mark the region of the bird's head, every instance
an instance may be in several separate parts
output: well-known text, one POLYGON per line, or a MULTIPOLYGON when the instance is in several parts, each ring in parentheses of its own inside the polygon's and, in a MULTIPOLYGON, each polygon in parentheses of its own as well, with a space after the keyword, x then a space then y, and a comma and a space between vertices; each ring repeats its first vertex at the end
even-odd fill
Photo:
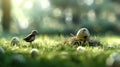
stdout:
POLYGON ((79 30, 76 35, 77 38, 80 39, 85 40, 89 39, 90 35, 89 30, 86 28, 83 28, 79 29, 79 30))
POLYGON ((38 31, 36 30, 32 30, 32 32, 31 33, 35 35, 39 34, 38 33, 38 31))

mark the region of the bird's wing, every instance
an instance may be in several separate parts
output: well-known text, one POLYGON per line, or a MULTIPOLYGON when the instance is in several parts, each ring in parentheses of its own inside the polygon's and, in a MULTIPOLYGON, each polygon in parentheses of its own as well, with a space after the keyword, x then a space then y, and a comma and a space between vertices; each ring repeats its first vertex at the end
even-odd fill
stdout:
POLYGON ((31 39, 32 36, 34 36, 30 34, 23 39, 26 40, 31 39))
POLYGON ((35 37, 33 36, 32 36, 29 41, 34 41, 35 37))

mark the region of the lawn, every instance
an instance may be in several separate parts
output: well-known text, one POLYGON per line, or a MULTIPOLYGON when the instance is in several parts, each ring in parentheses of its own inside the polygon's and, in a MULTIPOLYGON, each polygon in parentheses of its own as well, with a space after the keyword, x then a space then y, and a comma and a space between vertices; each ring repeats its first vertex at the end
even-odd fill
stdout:
POLYGON ((87 46, 83 47, 82 48, 77 50, 77 47, 79 46, 70 46, 70 44, 68 45, 60 45, 59 43, 63 42, 69 36, 57 35, 52 36, 44 35, 39 35, 33 43, 32 47, 30 44, 30 43, 23 41, 22 36, 18 37, 20 38, 20 46, 11 46, 11 44, 10 44, 12 36, 6 37, 4 38, 3 36, 0 40, 0 45, 5 51, 5 53, 2 53, 0 50, 0 67, 106 67, 106 61, 110 54, 113 53, 120 53, 120 37, 118 36, 97 36, 97 39, 100 40, 103 45, 102 47, 98 46, 94 47, 87 46), (30 51, 35 48, 39 50, 38 55, 37 53, 35 57, 31 56, 30 51), (15 59, 15 56, 19 56, 18 59, 15 59))

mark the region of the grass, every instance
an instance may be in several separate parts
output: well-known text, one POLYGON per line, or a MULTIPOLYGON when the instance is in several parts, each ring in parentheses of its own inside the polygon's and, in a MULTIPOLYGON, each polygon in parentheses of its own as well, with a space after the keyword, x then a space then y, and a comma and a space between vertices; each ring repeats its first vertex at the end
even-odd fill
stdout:
POLYGON ((52 36, 45 35, 41 35, 36 38, 37 39, 33 42, 33 46, 30 46, 30 44, 22 40, 23 37, 19 37, 20 39, 20 46, 12 46, 10 45, 10 41, 12 37, 8 37, 2 38, 0 40, 0 46, 4 48, 5 52, 5 54, 0 53, 0 67, 106 67, 106 60, 110 54, 114 52, 119 52, 120 54, 120 37, 118 36, 104 36, 106 37, 100 36, 102 37, 97 36, 97 40, 98 39, 102 42, 103 46, 104 47, 91 47, 87 46, 86 45, 85 50, 77 50, 77 48, 76 46, 62 45, 57 45, 60 43, 64 41, 66 37, 61 35, 60 36, 56 35, 52 36), (24 59, 25 57, 25 62, 23 63, 11 63, 13 62, 12 60, 13 56, 17 55, 18 54, 23 55, 24 59), (31 49, 34 49, 32 48, 37 48, 39 51, 39 53, 37 57, 33 58, 30 54, 31 49), (110 45, 114 46, 114 48, 108 48, 109 44, 110 45))

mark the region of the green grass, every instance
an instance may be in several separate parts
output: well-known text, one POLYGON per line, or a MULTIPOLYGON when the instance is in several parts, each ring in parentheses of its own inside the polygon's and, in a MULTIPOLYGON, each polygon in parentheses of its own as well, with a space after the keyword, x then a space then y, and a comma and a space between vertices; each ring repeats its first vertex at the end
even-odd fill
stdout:
POLYGON ((20 47, 16 46, 11 46, 10 43, 11 37, 1 38, 0 41, 0 46, 4 48, 5 50, 5 54, 0 54, 0 67, 106 67, 106 60, 111 53, 116 52, 120 52, 120 37, 118 36, 105 36, 107 37, 100 36, 102 37, 97 36, 97 40, 98 39, 102 42, 103 46, 104 47, 92 47, 86 46, 84 51, 82 50, 77 51, 77 47, 76 46, 62 45, 57 45, 60 43, 64 41, 66 37, 62 36, 55 35, 53 36, 41 35, 36 38, 37 39, 33 42, 33 46, 30 46, 30 44, 22 40, 22 37, 18 37, 20 38, 20 47), (12 64, 12 57, 17 54, 20 54, 24 56, 25 58, 25 62, 23 63, 16 63, 12 64), (39 50, 39 54, 36 58, 32 58, 30 54, 30 52, 32 48, 37 48, 39 50), (108 45, 112 45, 116 48, 107 48, 108 45))

